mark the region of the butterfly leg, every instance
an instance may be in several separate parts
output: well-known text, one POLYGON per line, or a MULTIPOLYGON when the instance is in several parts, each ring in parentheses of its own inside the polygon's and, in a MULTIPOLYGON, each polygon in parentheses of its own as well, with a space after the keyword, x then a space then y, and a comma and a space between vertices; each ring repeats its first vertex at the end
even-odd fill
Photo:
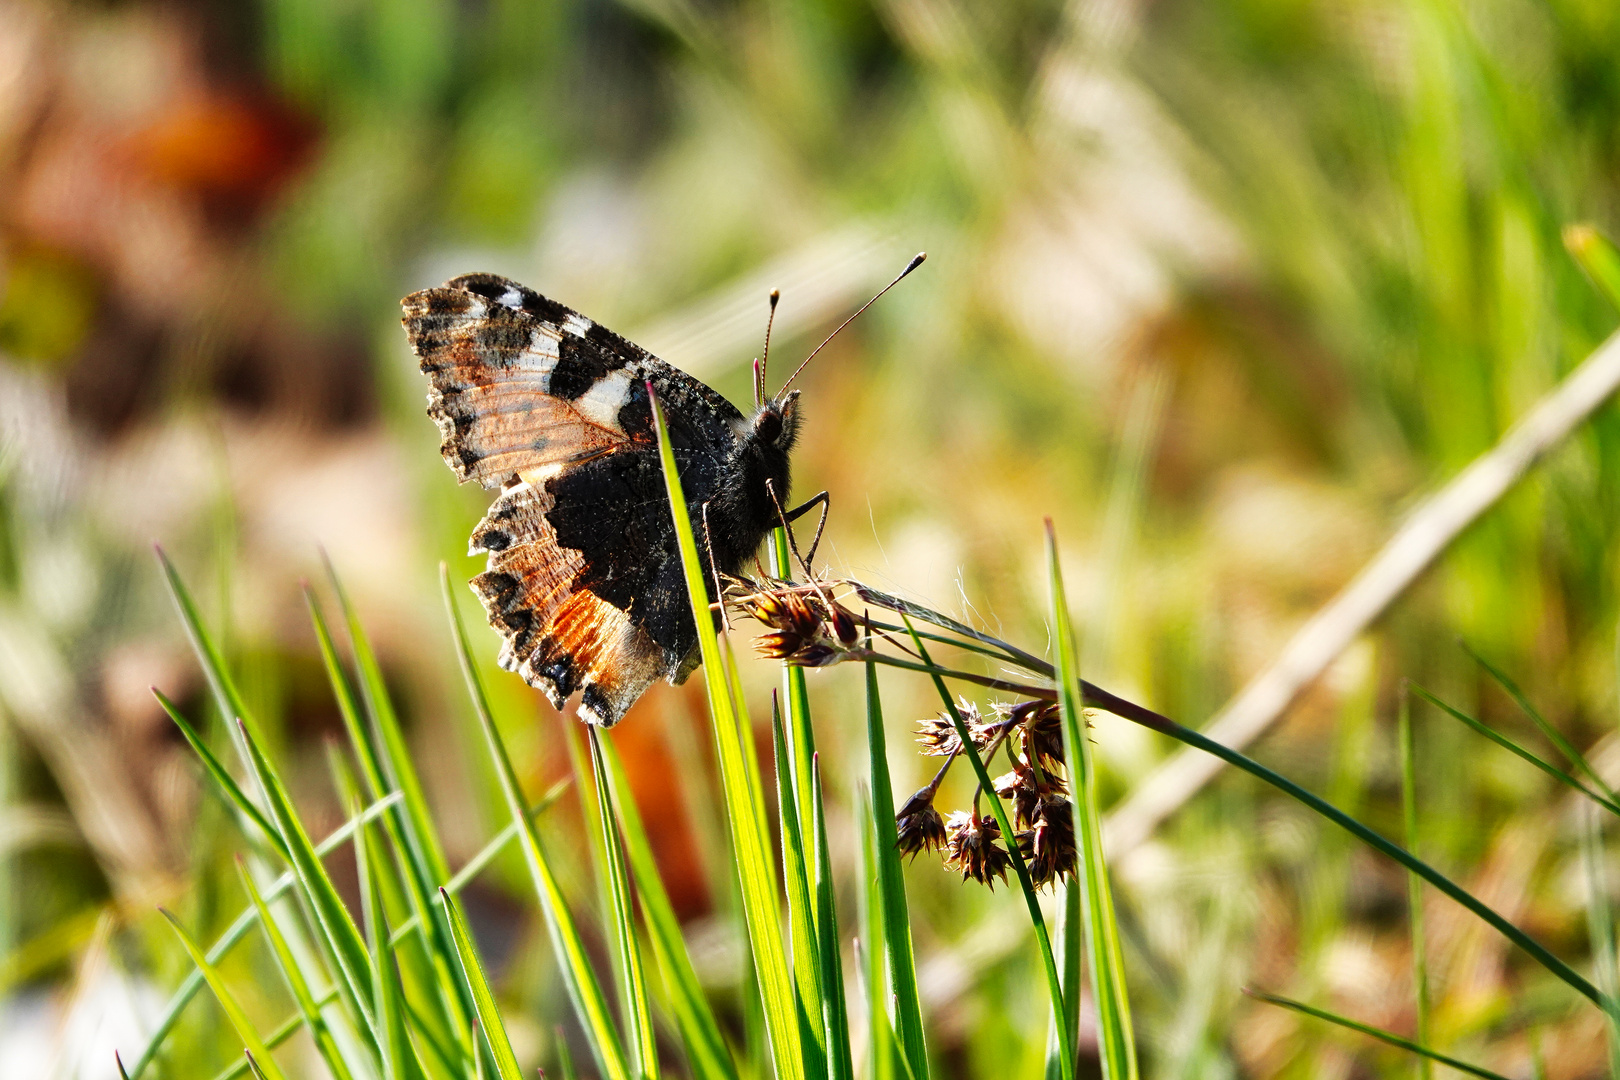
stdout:
POLYGON ((822 508, 817 527, 806 562, 812 565, 821 540, 830 508, 830 493, 824 490, 802 504, 786 512, 785 517, 786 522, 791 523, 818 505, 822 508))

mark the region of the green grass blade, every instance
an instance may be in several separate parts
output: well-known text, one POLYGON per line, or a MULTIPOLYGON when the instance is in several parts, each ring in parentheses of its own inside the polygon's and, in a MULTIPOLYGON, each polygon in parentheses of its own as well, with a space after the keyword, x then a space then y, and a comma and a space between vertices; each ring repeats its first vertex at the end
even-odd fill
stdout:
MULTIPOLYGON (((1483 920, 1565 983, 1602 1008, 1606 1008, 1606 997, 1588 980, 1499 913, 1423 861, 1308 790, 1241 753, 1157 714, 1149 714, 1138 708, 1135 714, 1152 728, 1216 757, 1279 789, 1380 852, 1397 861, 1483 920)), ((1133 714, 1124 702, 1088 690, 1088 699, 1100 699, 1098 706, 1128 717, 1133 714)))
MULTIPOLYGON (((432 876, 431 859, 416 840, 416 819, 412 816, 410 791, 393 785, 377 746, 377 724, 368 725, 362 720, 360 702, 337 651, 324 612, 312 589, 305 588, 305 599, 324 664, 351 747, 359 764, 366 787, 374 799, 392 790, 401 791, 402 803, 383 823, 393 850, 406 856, 399 878, 411 911, 407 921, 415 927, 428 927, 424 948, 412 965, 424 968, 426 977, 412 980, 430 985, 431 992, 421 996, 431 1010, 432 1024, 456 1043, 461 1057, 471 1056, 474 1048, 469 1026, 471 1002, 464 997, 461 982, 452 972, 449 959, 453 951, 448 926, 431 890, 444 879, 432 876)), ((351 637, 358 642, 366 642, 356 619, 351 623, 351 637)))
MULTIPOLYGON (((289 1017, 263 1038, 266 1047, 273 1050, 281 1045, 306 1026, 306 1018, 301 1010, 289 1017)), ((248 1063, 244 1060, 228 1067, 215 1075, 211 1080, 233 1080, 249 1072, 248 1063)), ((316 1002, 317 1011, 338 1000, 338 993, 333 989, 316 1002)), ((127 1073, 123 1073, 124 1079, 128 1080, 127 1073)))
MULTIPOLYGON (((1430 1004, 1426 952, 1426 939, 1423 916, 1421 879, 1409 872, 1407 876, 1410 928, 1415 996, 1417 1042, 1426 1046, 1430 1041, 1430 1004)), ((1406 848, 1416 856, 1419 849, 1416 792, 1416 771, 1409 694, 1403 685, 1399 703, 1398 727, 1399 759, 1402 781, 1402 798, 1406 848)), ((1431 1058, 1419 1056, 1418 1080, 1432 1080, 1433 1070, 1431 1058)))
POLYGON ((376 1040, 378 1034, 369 1003, 370 963, 360 932, 342 902, 293 807, 280 778, 244 726, 241 730, 243 744, 252 770, 277 828, 287 845, 294 870, 305 897, 341 974, 340 984, 347 993, 347 999, 376 1040))
POLYGON ((270 1080, 264 1070, 258 1063, 253 1054, 249 1051, 244 1051, 245 1065, 247 1070, 255 1080, 270 1080))
POLYGON ((1594 226, 1587 224, 1575 224, 1565 228, 1563 237, 1566 248, 1589 277, 1597 289, 1616 309, 1620 311, 1620 251, 1594 226))
MULTIPOLYGON (((442 887, 455 897, 490 864, 518 834, 517 823, 508 824, 492 839, 468 860, 464 866, 442 887)), ((555 783, 529 811, 529 817, 532 822, 552 806, 572 784, 572 779, 564 778, 555 783)), ((421 924, 417 915, 414 914, 395 928, 389 942, 389 948, 396 948, 410 934, 418 932, 421 924)))
MULTIPOLYGON (((804 668, 783 663, 783 690, 786 708, 789 772, 796 805, 797 819, 802 823, 809 821, 812 814, 812 795, 810 783, 811 759, 816 751, 804 668)), ((773 572, 778 578, 789 579, 793 577, 793 566, 788 538, 785 529, 777 528, 772 533, 770 545, 773 572)))
POLYGON ((1590 764, 1583 753, 1552 725, 1534 708, 1515 682, 1466 643, 1462 642, 1462 647, 1508 694, 1564 756, 1600 790, 1607 796, 1609 803, 1617 802, 1616 793, 1590 764))
POLYGON ((450 590, 448 568, 441 563, 441 588, 462 672, 518 837, 545 920, 558 967, 576 1012, 586 1033, 606 1080, 630 1080, 630 1074, 612 1017, 557 879, 527 811, 527 806, 514 768, 496 728, 481 681, 474 664, 466 634, 450 590))
POLYGON ((757 760, 750 761, 745 749, 752 740, 740 699, 734 695, 734 665, 726 663, 707 600, 708 588, 695 543, 690 516, 661 408, 654 397, 651 402, 670 508, 697 631, 724 794, 731 829, 745 917, 778 1080, 803 1080, 803 1063, 794 1008, 794 993, 779 927, 778 898, 770 842, 764 826, 764 813, 757 775, 757 760))
POLYGON ((853 1080, 854 1075, 839 937, 835 892, 827 832, 818 754, 813 754, 810 762, 812 825, 811 832, 816 861, 816 907, 815 920, 818 936, 819 974, 823 1004, 823 1025, 827 1054, 829 1080, 853 1080))
MULTIPOLYGON (((277 921, 241 859, 237 861, 238 873, 255 910, 278 967, 297 1005, 302 1023, 308 1027, 317 1050, 335 1080, 351 1080, 352 1076, 320 1012, 320 1008, 277 921)), ((275 1045, 273 1036, 265 1041, 268 1047, 275 1045)))
POLYGON ((225 984, 218 971, 175 917, 168 910, 159 909, 175 931, 183 947, 214 994, 223 1012, 248 1051, 256 1054, 261 1060, 260 1067, 269 1080, 285 1080, 268 1049, 240 1006, 225 984))
POLYGON ((167 586, 203 671, 220 714, 227 724, 239 718, 257 735, 257 727, 229 673, 221 652, 204 628, 194 600, 162 548, 154 544, 154 550, 161 566, 167 586))
POLYGON ((1613 813, 1620 815, 1620 804, 1591 788, 1574 776, 1549 762, 1475 718, 1449 705, 1415 683, 1407 683, 1410 691, 1503 748, 1574 790, 1588 797, 1613 813))
POLYGON ((1082 947, 1085 932, 1081 884, 1072 877, 1064 885, 1062 915, 1055 942, 1060 968, 1060 980, 1063 990, 1063 1026, 1053 1021, 1050 1029, 1044 1073, 1046 1080, 1058 1080, 1062 1071, 1060 1056, 1064 1050, 1059 1041, 1062 1029, 1076 1033, 1079 1029, 1079 1001, 1081 981, 1082 947))
POLYGON ((658 1080, 659 1064, 648 990, 625 868, 624 853, 602 750, 603 734, 593 725, 587 732, 596 800, 600 810, 599 823, 611 903, 609 924, 620 959, 628 1041, 634 1053, 634 1064, 640 1075, 648 1080, 658 1080))
MULTIPOLYGON (((919 1079, 930 1076, 906 896, 898 846, 895 806, 886 751, 886 738, 875 665, 868 661, 866 673, 866 701, 871 816, 877 876, 877 911, 881 916, 882 938, 874 939, 870 946, 875 953, 881 941, 893 1017, 886 1012, 884 1021, 893 1027, 906 1068, 919 1079)), ((873 983, 872 992, 879 1001, 885 1000, 883 980, 873 983)))
POLYGON ((188 723, 175 705, 155 686, 150 691, 198 756, 219 794, 223 795, 227 803, 286 859, 291 860, 285 844, 276 829, 240 787, 207 745, 198 732, 188 723))
POLYGON ((1285 1008, 1361 1033, 1386 1043, 1422 1056, 1449 1067, 1488 1080, 1510 1080, 1503 1075, 1440 1053, 1388 1031, 1367 1025, 1328 1011, 1316 1008, 1298 1001, 1258 991, 1245 989, 1245 993, 1254 999, 1285 1008))
POLYGON ((661 879, 646 832, 614 747, 610 741, 603 743, 618 819, 654 957, 661 972, 669 1004, 685 1044, 693 1075, 704 1080, 738 1080, 738 1075, 720 1029, 691 962, 676 914, 661 879))
POLYGON ((1610 902, 1609 882, 1600 823, 1594 811, 1583 807, 1580 824, 1583 869, 1586 879, 1588 898, 1586 914, 1597 982, 1611 1003, 1605 1014, 1611 1077, 1620 1079, 1620 1005, 1620 973, 1617 969, 1616 944, 1613 913, 1610 902))
POLYGON ((421 1068, 407 1037, 402 995, 395 970, 393 956, 387 947, 389 935, 380 882, 376 840, 370 836, 370 827, 363 825, 355 833, 354 852, 369 956, 371 1001, 381 1053, 383 1080, 410 1080, 421 1075, 421 1068))
POLYGON ((498 1080, 523 1080, 523 1074, 516 1058, 474 942, 459 910, 447 891, 440 889, 441 901, 448 915, 454 942, 475 1008, 479 1029, 484 1033, 486 1044, 492 1054, 498 1080))
POLYGON ((423 862, 423 875, 428 882, 442 882, 449 878, 450 870, 418 775, 412 761, 379 665, 360 620, 328 558, 326 562, 329 578, 343 613, 360 678, 361 697, 380 743, 381 763, 393 786, 405 794, 404 808, 409 824, 407 835, 414 856, 423 862))
POLYGON ((794 980, 805 1074, 811 1080, 827 1076, 819 943, 813 912, 812 891, 789 756, 788 740, 777 701, 772 699, 773 739, 780 821, 783 878, 786 889, 794 980))
MULTIPOLYGON (((1036 890, 1016 840, 1013 825, 960 712, 939 674, 932 672, 931 677, 952 719, 962 745, 963 754, 969 762, 995 817, 1026 903, 1045 971, 1054 1024, 1058 1027, 1059 1044, 1067 1048, 1060 1060, 1060 1076, 1065 1080, 1072 1080, 1074 1073, 1074 1035, 1067 1025, 1062 986, 1049 935, 1036 890)), ((921 638, 912 634, 913 645, 925 666, 934 667, 921 638)), ((910 630, 909 616, 902 616, 910 630)))
MULTIPOLYGON (((163 1046, 186 1007, 204 983, 201 972, 194 969, 182 982, 170 999, 142 1054, 131 1071, 131 1080, 138 1080, 163 1046)), ((362 821, 368 821, 388 811, 400 797, 396 794, 372 804, 359 818, 345 822, 325 838, 315 849, 317 856, 325 857, 349 839, 362 821)), ((250 906, 239 914, 206 954, 209 963, 218 964, 252 928, 257 919, 257 911, 250 906)), ((267 902, 274 902, 295 886, 297 879, 292 871, 281 875, 263 894, 267 902)))
MULTIPOLYGON (((1069 765, 1075 835, 1079 842, 1086 953, 1094 998, 1100 1059, 1104 1080, 1136 1080, 1139 1074, 1118 925, 1101 836, 1095 765, 1083 710, 1077 646, 1069 614, 1054 530, 1049 519, 1046 528, 1049 583, 1051 591, 1053 639, 1066 761, 1069 765)), ((1065 1012, 1066 1046, 1072 1061, 1075 1029, 1069 1025, 1061 996, 1054 996, 1054 1006, 1065 1012)), ((964 726, 959 732, 965 744, 969 741, 964 726)))
POLYGON ((115 1063, 121 1080, 130 1080, 129 1075, 123 1064, 120 1054, 116 1050, 114 1051, 115 1063))

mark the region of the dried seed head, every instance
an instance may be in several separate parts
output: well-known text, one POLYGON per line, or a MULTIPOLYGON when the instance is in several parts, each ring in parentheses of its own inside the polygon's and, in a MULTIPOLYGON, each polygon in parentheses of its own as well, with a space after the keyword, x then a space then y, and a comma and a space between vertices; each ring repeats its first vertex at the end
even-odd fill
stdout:
POLYGON ((1046 770, 1064 762, 1063 736, 1059 706, 1055 703, 1043 703, 1038 704, 1024 720, 1018 731, 1020 748, 1026 759, 1038 762, 1046 770))
POLYGON ((995 818, 989 815, 978 819, 968 812, 954 811, 946 825, 946 868, 961 871, 963 880, 973 879, 993 889, 995 879, 999 877, 1005 884, 1005 876, 1011 860, 1005 848, 999 844, 1000 830, 995 818))
POLYGON ((1067 798, 1056 797, 1043 800, 1034 816, 1029 829, 1018 833, 1016 838, 1020 852, 1026 861, 1035 886, 1052 885, 1060 878, 1074 872, 1077 857, 1071 805, 1067 798))
POLYGON ((912 795, 896 815, 899 852, 914 856, 923 850, 936 850, 945 844, 947 839, 945 825, 933 801, 935 790, 931 787, 925 787, 912 795))
MULTIPOLYGON (((961 744, 953 719, 947 711, 922 721, 915 734, 925 756, 949 756, 960 751, 961 744)), ((976 747, 982 751, 988 748, 1001 727, 998 722, 984 723, 976 706, 965 698, 959 698, 958 710, 976 747)))

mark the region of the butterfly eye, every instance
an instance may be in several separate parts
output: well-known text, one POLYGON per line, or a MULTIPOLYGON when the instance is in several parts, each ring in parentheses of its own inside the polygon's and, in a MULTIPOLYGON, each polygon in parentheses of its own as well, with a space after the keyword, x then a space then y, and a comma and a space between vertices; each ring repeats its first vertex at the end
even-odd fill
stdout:
POLYGON ((761 410, 754 420, 755 435, 759 440, 768 444, 774 444, 781 434, 783 423, 782 413, 775 408, 768 407, 761 410))

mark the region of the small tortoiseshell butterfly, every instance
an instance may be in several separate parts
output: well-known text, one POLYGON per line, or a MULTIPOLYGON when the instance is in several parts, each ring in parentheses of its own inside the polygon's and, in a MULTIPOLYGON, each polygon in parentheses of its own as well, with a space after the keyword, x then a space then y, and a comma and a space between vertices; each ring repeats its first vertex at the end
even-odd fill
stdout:
POLYGON ((404 298, 402 322, 430 385, 427 412, 441 430, 441 453, 461 481, 502 490, 470 538, 470 553, 487 552, 487 569, 470 582, 505 641, 498 662, 543 692, 558 709, 577 691, 581 718, 604 727, 614 725, 657 678, 682 682, 698 662, 697 638, 664 485, 648 396, 649 384, 663 409, 714 602, 714 572, 740 574, 772 527, 825 500, 825 494, 783 514, 790 481, 790 454, 799 431, 798 390, 765 396, 763 364, 756 364, 756 405, 750 417, 701 382, 555 301, 496 274, 468 274, 404 298))

